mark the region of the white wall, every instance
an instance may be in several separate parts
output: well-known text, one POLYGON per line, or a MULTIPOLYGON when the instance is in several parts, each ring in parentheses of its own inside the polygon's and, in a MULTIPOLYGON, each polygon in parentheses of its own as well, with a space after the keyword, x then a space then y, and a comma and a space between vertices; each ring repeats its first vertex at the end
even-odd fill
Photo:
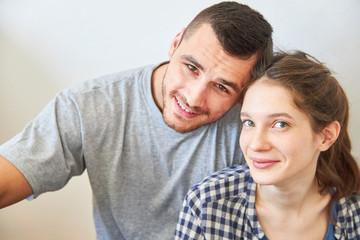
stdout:
MULTIPOLYGON (((166 60, 168 48, 172 39, 182 27, 186 25, 198 11, 211 4, 220 1, 188 0, 177 1, 167 0, 139 1, 91 0, 65 0, 59 1, 37 0, 30 1, 20 0, 0 0, 0 144, 22 129, 27 122, 31 120, 58 91, 81 81, 108 73, 166 60)), ((277 0, 243 1, 261 12, 274 27, 275 46, 289 50, 295 48, 309 52, 331 67, 348 94, 351 106, 350 132, 353 143, 353 154, 360 157, 360 93, 360 74, 358 69, 360 52, 360 0, 307 0, 299 1, 277 0)), ((0 211, 0 239, 95 239, 91 208, 91 193, 86 174, 75 178, 62 190, 54 193, 48 193, 31 202, 25 201, 0 211)))

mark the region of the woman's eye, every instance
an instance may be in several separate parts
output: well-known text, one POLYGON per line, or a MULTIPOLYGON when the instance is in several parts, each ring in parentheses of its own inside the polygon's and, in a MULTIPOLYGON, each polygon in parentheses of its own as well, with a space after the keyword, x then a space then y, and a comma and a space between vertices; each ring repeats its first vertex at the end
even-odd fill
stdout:
POLYGON ((251 127, 255 126, 254 122, 250 120, 244 120, 243 123, 244 126, 251 127))
POLYGON ((275 128, 285 128, 289 126, 289 124, 285 122, 279 121, 280 122, 276 122, 274 125, 275 128))

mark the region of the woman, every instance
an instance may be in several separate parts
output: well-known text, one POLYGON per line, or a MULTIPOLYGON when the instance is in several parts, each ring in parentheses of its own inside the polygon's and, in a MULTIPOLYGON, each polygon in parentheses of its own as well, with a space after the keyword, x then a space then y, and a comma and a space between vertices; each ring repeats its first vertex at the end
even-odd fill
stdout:
POLYGON ((360 177, 358 165, 350 152, 351 144, 347 130, 349 110, 347 98, 342 88, 326 67, 308 54, 299 51, 292 54, 280 53, 275 56, 273 63, 259 79, 250 83, 245 87, 241 113, 243 127, 240 139, 240 144, 246 160, 246 164, 238 165, 222 170, 207 178, 189 191, 184 201, 176 230, 176 239, 360 239, 360 177))

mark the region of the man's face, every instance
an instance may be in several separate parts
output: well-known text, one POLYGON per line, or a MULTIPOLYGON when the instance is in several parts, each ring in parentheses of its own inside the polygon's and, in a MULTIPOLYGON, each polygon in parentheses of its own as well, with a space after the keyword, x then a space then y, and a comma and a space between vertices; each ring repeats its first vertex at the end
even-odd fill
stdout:
POLYGON ((246 60, 231 56, 224 52, 213 31, 210 25, 204 24, 190 36, 182 40, 180 45, 180 41, 183 31, 174 39, 169 52, 170 62, 163 79, 162 88, 162 107, 164 120, 168 126, 172 127, 175 131, 183 133, 191 131, 205 124, 213 122, 217 120, 221 117, 237 102, 242 86, 250 78, 250 72, 256 61, 255 55, 246 60))

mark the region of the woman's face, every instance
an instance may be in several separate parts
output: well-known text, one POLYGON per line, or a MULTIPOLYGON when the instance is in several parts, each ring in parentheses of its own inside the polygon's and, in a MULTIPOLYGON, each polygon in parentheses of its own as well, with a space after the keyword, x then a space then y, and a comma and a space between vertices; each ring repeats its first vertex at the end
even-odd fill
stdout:
POLYGON ((253 178, 258 184, 271 185, 282 185, 291 184, 291 180, 297 181, 301 178, 314 178, 316 169, 317 161, 320 152, 319 148, 321 144, 322 140, 321 136, 314 133, 310 125, 310 121, 306 114, 301 111, 295 106, 291 92, 279 85, 275 85, 265 81, 261 80, 253 84, 248 90, 245 96, 240 116, 243 123, 243 127, 240 138, 240 145, 250 169, 253 178))

